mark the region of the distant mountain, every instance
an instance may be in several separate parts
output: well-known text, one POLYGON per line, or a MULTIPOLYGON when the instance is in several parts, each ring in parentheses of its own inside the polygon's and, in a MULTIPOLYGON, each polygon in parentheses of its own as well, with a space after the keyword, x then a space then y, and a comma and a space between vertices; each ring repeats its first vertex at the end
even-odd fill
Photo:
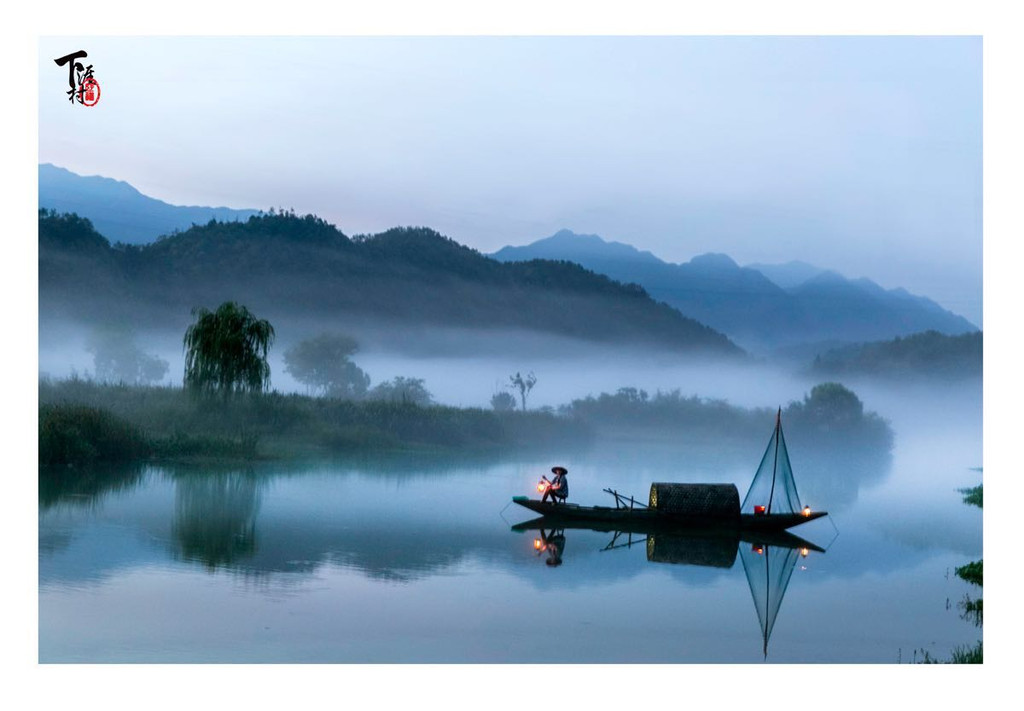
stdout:
POLYGON ((794 288, 819 275, 826 270, 798 260, 794 260, 781 264, 774 264, 752 263, 745 267, 759 271, 774 283, 784 289, 794 288))
POLYGON ((625 244, 607 242, 594 235, 577 235, 565 229, 550 237, 522 247, 505 247, 491 256, 505 262, 539 257, 568 260, 617 280, 642 286, 653 298, 664 301, 681 312, 724 333, 746 348, 769 350, 817 342, 856 342, 888 339, 927 330, 954 335, 978 330, 973 324, 924 297, 912 295, 902 289, 886 290, 868 279, 849 280, 839 274, 799 262, 777 265, 761 265, 772 277, 789 286, 783 287, 757 268, 741 267, 725 254, 702 254, 683 264, 668 263, 625 244))
POLYGON ((950 336, 933 331, 929 331, 888 341, 859 344, 830 350, 816 357, 810 370, 817 375, 834 376, 864 375, 900 378, 914 377, 948 379, 981 378, 983 370, 983 334, 979 332, 950 336))
POLYGON ((158 237, 179 230, 186 230, 194 224, 204 224, 212 219, 223 221, 245 220, 259 211, 253 210, 239 210, 223 207, 176 206, 142 194, 128 183, 98 176, 84 177, 51 164, 39 164, 39 207, 76 214, 89 219, 100 234, 112 241, 130 244, 143 244, 152 242, 158 237))
POLYGON ((245 222, 205 223, 147 245, 113 247, 82 217, 39 211, 39 313, 94 321, 115 319, 178 327, 194 306, 214 307, 226 300, 237 300, 276 325, 315 321, 332 325, 357 323, 402 334, 439 326, 477 331, 530 331, 607 344, 656 347, 686 354, 742 355, 742 351, 723 335, 650 298, 640 286, 620 284, 572 263, 540 260, 502 264, 426 228, 399 228, 352 240, 318 217, 289 214, 256 215, 245 222))

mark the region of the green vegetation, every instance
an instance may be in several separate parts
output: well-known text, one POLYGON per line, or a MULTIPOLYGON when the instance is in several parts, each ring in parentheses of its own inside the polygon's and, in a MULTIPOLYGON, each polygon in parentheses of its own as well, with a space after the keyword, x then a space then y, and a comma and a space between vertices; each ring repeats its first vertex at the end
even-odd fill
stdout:
POLYGON ((951 663, 958 664, 983 664, 983 643, 980 639, 974 647, 967 647, 959 646, 954 649, 951 655, 951 663))
POLYGON ((130 384, 147 384, 161 381, 167 374, 170 365, 166 361, 156 356, 144 353, 137 344, 130 329, 108 325, 95 328, 90 335, 85 349, 93 355, 95 376, 97 380, 109 382, 122 382, 130 384))
POLYGON ((921 650, 922 657, 916 663, 929 664, 949 663, 956 664, 983 664, 983 645, 982 641, 978 641, 973 647, 957 646, 951 653, 951 658, 946 662, 942 662, 934 657, 926 650, 921 650))
POLYGON ((955 568, 955 574, 967 582, 981 587, 983 583, 983 561, 980 560, 955 568))
POLYGON ((147 456, 152 452, 151 444, 138 428, 100 408, 77 404, 42 404, 39 411, 39 450, 41 466, 85 465, 100 462, 124 462, 147 456))
POLYGON ((585 422, 609 435, 621 434, 629 436, 641 431, 651 434, 659 433, 675 437, 684 432, 701 439, 715 432, 742 438, 754 436, 759 440, 766 430, 766 423, 775 421, 770 409, 749 410, 733 406, 724 401, 682 395, 679 389, 666 392, 658 391, 652 398, 646 391, 632 387, 622 387, 613 394, 606 393, 575 400, 559 409, 563 414, 585 422))
MULTIPOLYGON (((320 453, 349 453, 369 450, 542 448, 586 442, 596 435, 606 439, 634 434, 679 442, 681 437, 693 442, 760 444, 775 414, 769 409, 745 409, 720 401, 681 396, 678 390, 653 396, 631 387, 575 401, 554 411, 549 408, 523 412, 506 402, 506 409, 460 408, 434 405, 421 379, 399 377, 376 386, 361 400, 254 392, 211 400, 194 398, 183 388, 104 384, 79 378, 40 381, 40 455, 42 464, 81 463, 114 456, 124 459, 226 459, 281 458, 320 453), (51 423, 53 410, 72 413, 60 428, 51 423), (93 420, 106 423, 102 428, 86 425, 93 420)), ((872 413, 863 413, 859 400, 845 389, 815 388, 804 400, 787 408, 794 422, 792 436, 831 447, 850 437, 866 437, 865 431, 874 431, 873 450, 887 452, 892 437, 885 422, 872 413), (860 420, 852 419, 850 410, 860 411, 860 420)))
POLYGON ((831 350, 817 356, 812 367, 812 372, 825 375, 859 374, 898 377, 914 375, 931 377, 952 378, 981 377, 983 364, 983 333, 973 332, 950 337, 933 330, 916 334, 888 341, 867 343, 831 350))
POLYGON ((508 392, 502 391, 496 393, 491 397, 490 402, 491 405, 494 410, 500 412, 506 412, 514 410, 516 406, 515 398, 508 392))
POLYGON ((368 400, 376 400, 391 403, 424 407, 433 404, 433 398, 431 394, 426 388, 423 379, 399 376, 392 380, 380 383, 367 393, 368 400))
POLYGON ((232 302, 224 302, 214 313, 202 307, 192 309, 195 320, 185 332, 184 345, 186 350, 184 383, 187 388, 203 394, 220 394, 226 398, 233 393, 240 392, 258 393, 270 386, 270 367, 267 361, 267 354, 275 335, 274 330, 268 321, 258 319, 245 307, 232 302))
POLYGON ((965 503, 979 507, 979 508, 983 506, 983 485, 979 484, 978 486, 959 490, 964 496, 964 501, 965 503))
POLYGON ((61 381, 40 381, 40 460, 43 465, 101 460, 92 450, 127 460, 151 457, 159 459, 280 457, 393 449, 488 449, 538 447, 585 441, 590 433, 576 421, 542 412, 506 412, 415 404, 425 396, 421 379, 399 378, 388 384, 395 398, 358 401, 269 393, 243 393, 229 399, 206 400, 194 398, 181 388, 102 384, 77 378, 61 381), (61 428, 52 424, 52 410, 74 414, 61 428), (91 427, 77 421, 82 419, 104 423, 103 427, 91 427))
MULTIPOLYGON (((696 440, 712 437, 759 441, 765 435, 767 424, 774 421, 774 408, 741 408, 720 400, 683 396, 678 389, 666 392, 658 391, 652 396, 642 389, 625 387, 612 394, 605 393, 573 401, 559 409, 561 413, 584 422, 607 435, 622 434, 626 436, 642 433, 647 437, 660 435, 677 438, 683 433, 696 440)), ((787 434, 796 442, 832 442, 847 447, 863 445, 888 452, 892 445, 892 432, 887 422, 877 414, 864 411, 863 403, 852 391, 837 383, 824 383, 814 387, 802 401, 791 402, 782 412, 787 434)))
MULTIPOLYGON (((980 639, 973 647, 958 646, 952 650, 948 663, 961 664, 983 664, 983 643, 980 639)), ((963 619, 972 623, 980 629, 983 624, 983 599, 967 596, 957 605, 963 619)), ((980 560, 955 568, 955 575, 968 583, 979 587, 983 587, 983 561, 980 560)), ((964 503, 982 507, 982 484, 972 488, 959 490, 965 494, 964 503)), ((922 649, 922 658, 919 663, 943 663, 922 649)))
MULTIPOLYGON (((966 582, 979 587, 983 587, 983 559, 955 568, 955 574, 966 582)), ((958 604, 964 618, 973 622, 976 626, 981 627, 983 618, 983 598, 973 599, 966 595, 964 600, 958 604)), ((982 508, 982 484, 976 487, 960 490, 964 495, 964 503, 982 508)))
POLYGON ((175 430, 155 436, 138 426, 102 407, 59 402, 39 406, 39 463, 44 468, 67 467, 84 467, 104 463, 126 463, 149 459, 175 460, 192 459, 253 459, 256 455, 256 438, 243 433, 235 436, 212 436, 175 430))
POLYGON ((305 385, 309 394, 351 399, 358 399, 366 395, 370 382, 370 377, 349 359, 359 350, 355 339, 347 335, 325 333, 315 338, 302 341, 288 350, 284 356, 287 371, 299 382, 305 385))

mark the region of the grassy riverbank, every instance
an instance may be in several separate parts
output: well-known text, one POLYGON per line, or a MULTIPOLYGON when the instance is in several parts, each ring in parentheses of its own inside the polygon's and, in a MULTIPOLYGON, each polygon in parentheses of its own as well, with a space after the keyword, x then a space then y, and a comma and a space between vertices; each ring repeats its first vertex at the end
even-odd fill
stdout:
MULTIPOLYGON (((574 401, 555 410, 501 411, 365 399, 359 400, 274 393, 203 397, 180 388, 109 384, 78 378, 40 381, 39 441, 42 466, 75 466, 99 462, 144 461, 290 459, 309 456, 395 451, 485 452, 562 449, 592 442, 644 442, 686 449, 691 457, 708 450, 718 453, 741 446, 744 452, 761 447, 776 414, 768 409, 736 407, 723 401, 683 396, 677 391, 649 394, 632 388, 574 401)), ((817 385, 802 401, 792 401, 782 412, 790 441, 814 467, 854 482, 864 479, 856 470, 883 470, 893 442, 889 424, 876 414, 865 411, 857 395, 836 383, 817 385), (847 463, 837 468, 837 457, 847 463)))
POLYGON ((495 412, 490 410, 371 401, 342 400, 275 393, 239 396, 228 399, 197 397, 179 388, 114 385, 74 379, 40 382, 40 464, 53 466, 76 465, 102 461, 278 458, 371 450, 541 448, 557 443, 586 441, 590 430, 575 420, 544 412, 495 412))

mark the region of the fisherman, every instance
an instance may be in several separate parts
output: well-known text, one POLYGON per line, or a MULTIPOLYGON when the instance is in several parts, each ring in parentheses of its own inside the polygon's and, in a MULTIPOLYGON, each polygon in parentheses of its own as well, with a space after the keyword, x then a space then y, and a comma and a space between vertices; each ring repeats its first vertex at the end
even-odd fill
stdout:
POLYGON ((564 503, 568 495, 567 469, 560 466, 554 466, 551 470, 555 477, 549 484, 542 498, 542 502, 546 502, 550 495, 553 503, 564 503))

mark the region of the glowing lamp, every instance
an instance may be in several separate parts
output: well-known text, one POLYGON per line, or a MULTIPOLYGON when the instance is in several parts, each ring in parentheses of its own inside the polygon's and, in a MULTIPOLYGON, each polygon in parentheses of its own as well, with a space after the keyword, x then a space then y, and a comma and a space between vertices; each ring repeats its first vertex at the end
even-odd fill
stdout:
POLYGON ((534 540, 534 546, 535 550, 539 550, 542 546, 542 542, 539 538, 534 540))
POLYGON ((811 513, 811 510, 809 506, 805 506, 802 513, 805 517, 809 517, 811 513))
POLYGON ((802 548, 800 552, 802 557, 807 557, 809 553, 809 549, 807 548, 802 548))
POLYGON ((764 551, 763 546, 753 545, 751 550, 759 555, 762 555, 764 551))
POLYGON ((766 510, 764 505, 757 505, 755 506, 754 507, 754 514, 757 515, 764 515, 766 510))

